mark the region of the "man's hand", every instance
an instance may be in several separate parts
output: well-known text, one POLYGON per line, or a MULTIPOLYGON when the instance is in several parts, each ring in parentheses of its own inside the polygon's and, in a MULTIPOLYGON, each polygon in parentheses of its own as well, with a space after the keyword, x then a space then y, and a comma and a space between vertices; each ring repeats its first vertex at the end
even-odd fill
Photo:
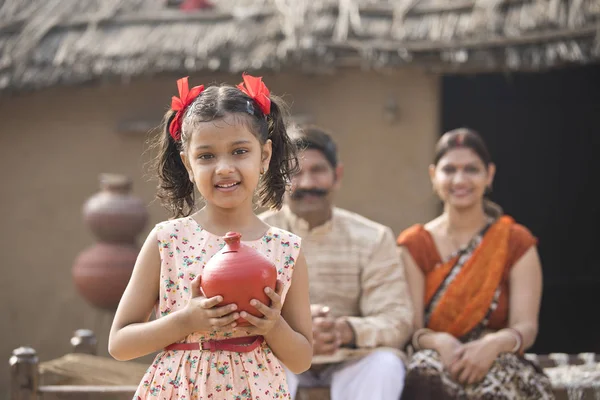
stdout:
POLYGON ((355 334, 349 322, 344 318, 337 318, 335 324, 335 328, 338 333, 340 337, 341 346, 355 347, 355 334))
POLYGON ((341 345, 341 338, 336 326, 336 320, 330 316, 328 307, 316 304, 311 306, 311 312, 313 319, 313 355, 330 355, 336 352, 341 345))
POLYGON ((311 314, 313 319, 317 317, 325 317, 329 315, 329 311, 330 311, 329 307, 319 304, 311 304, 311 314))

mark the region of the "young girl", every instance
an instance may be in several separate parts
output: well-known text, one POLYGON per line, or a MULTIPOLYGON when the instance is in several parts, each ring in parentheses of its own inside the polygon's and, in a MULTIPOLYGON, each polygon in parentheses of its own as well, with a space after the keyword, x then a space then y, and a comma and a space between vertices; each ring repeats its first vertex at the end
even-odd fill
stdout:
POLYGON ((309 369, 312 356, 312 333, 306 262, 300 251, 300 238, 288 232, 266 225, 253 213, 253 199, 258 186, 258 196, 262 206, 280 207, 289 176, 298 167, 294 149, 286 133, 282 106, 271 94, 260 78, 244 75, 244 83, 237 86, 188 87, 187 78, 178 80, 180 98, 173 97, 171 109, 165 118, 165 128, 158 144, 159 197, 177 218, 158 224, 150 234, 141 250, 129 283, 118 307, 109 338, 109 353, 118 360, 133 359, 162 349, 145 375, 135 395, 137 399, 281 399, 289 396, 282 363, 295 374, 309 369), (271 301, 270 307, 254 299, 252 304, 264 317, 258 318, 245 312, 237 312, 235 304, 223 305, 221 296, 206 299, 201 292, 202 268, 224 244, 222 238, 229 230, 241 233, 244 242, 263 253, 275 263, 279 271, 276 291, 264 288, 271 301), (204 200, 205 207, 190 216, 195 204, 194 185, 204 200), (250 326, 236 327, 239 316, 248 321, 250 326), (158 318, 148 320, 154 306, 158 318))

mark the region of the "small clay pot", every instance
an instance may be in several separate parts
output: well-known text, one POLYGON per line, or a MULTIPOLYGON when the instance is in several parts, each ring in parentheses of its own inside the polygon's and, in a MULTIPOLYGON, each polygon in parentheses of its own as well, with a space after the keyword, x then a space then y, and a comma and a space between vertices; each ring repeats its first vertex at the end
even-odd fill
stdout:
MULTIPOLYGON (((256 299, 267 305, 270 305, 270 298, 263 292, 266 287, 275 290, 277 279, 277 270, 275 266, 268 258, 258 251, 242 243, 240 234, 235 232, 228 232, 224 238, 226 244, 219 252, 214 255, 206 265, 202 273, 201 286, 204 293, 208 298, 220 295, 223 299, 219 306, 235 303, 238 307, 237 312, 244 311, 259 318, 264 316, 256 308, 250 305, 251 299, 256 299)), ((249 326, 248 322, 241 317, 237 320, 238 326, 249 326)))

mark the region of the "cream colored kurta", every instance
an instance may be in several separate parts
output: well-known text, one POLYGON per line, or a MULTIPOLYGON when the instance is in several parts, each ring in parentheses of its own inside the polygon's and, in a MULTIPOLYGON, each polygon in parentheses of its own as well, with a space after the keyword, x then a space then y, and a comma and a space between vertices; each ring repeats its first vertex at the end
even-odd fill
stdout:
POLYGON ((259 216, 268 224, 291 232, 301 237, 303 252, 308 264, 311 303, 329 306, 334 317, 346 317, 355 332, 357 349, 343 349, 334 356, 317 356, 312 363, 336 362, 367 353, 376 347, 402 348, 411 336, 413 312, 404 272, 399 259, 394 236, 390 228, 344 209, 334 208, 332 218, 325 224, 309 231, 307 223, 292 213, 285 205, 280 212, 269 211, 259 216))

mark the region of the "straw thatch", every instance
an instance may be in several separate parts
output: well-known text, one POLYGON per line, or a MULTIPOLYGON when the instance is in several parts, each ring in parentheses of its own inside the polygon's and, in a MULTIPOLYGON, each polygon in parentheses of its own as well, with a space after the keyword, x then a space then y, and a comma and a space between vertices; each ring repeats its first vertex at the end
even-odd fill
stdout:
POLYGON ((46 87, 58 84, 75 84, 102 79, 128 79, 139 75, 209 71, 239 71, 293 69, 313 72, 330 71, 347 66, 370 68, 397 68, 408 64, 440 71, 538 70, 567 64, 596 62, 600 57, 600 0, 322 0, 213 0, 214 9, 187 12, 168 6, 165 0, 0 0, 0 91, 14 91, 46 87))

